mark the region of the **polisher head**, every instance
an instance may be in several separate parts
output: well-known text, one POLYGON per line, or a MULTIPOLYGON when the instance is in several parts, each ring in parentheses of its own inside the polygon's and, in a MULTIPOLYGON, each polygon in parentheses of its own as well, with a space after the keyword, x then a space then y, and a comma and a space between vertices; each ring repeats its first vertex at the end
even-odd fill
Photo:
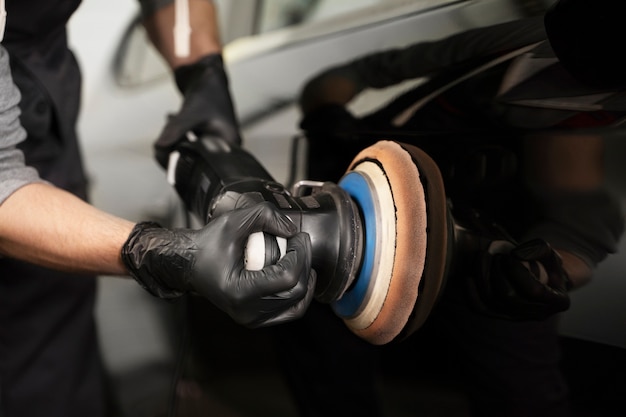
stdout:
POLYGON ((360 210, 364 232, 362 260, 358 276, 341 297, 332 303, 333 309, 353 333, 373 344, 380 345, 404 338, 419 328, 429 315, 442 287, 448 262, 449 228, 445 194, 442 177, 436 164, 428 155, 415 146, 389 141, 381 141, 359 152, 338 184, 353 198, 360 210))

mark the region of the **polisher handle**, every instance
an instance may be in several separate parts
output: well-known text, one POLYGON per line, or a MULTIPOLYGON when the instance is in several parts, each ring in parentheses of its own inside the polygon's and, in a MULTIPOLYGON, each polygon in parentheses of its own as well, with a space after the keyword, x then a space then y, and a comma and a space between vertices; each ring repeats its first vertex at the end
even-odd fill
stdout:
POLYGON ((285 238, 275 236, 262 232, 257 232, 250 235, 245 248, 244 259, 244 265, 247 270, 261 270, 266 266, 276 263, 286 253, 287 243, 285 238))

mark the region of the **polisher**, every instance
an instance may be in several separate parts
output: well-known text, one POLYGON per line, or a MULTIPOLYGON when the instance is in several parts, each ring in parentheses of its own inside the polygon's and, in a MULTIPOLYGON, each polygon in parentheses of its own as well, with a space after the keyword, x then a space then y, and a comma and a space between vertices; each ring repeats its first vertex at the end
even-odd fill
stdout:
MULTIPOLYGON (((290 218, 300 230, 310 235, 313 255, 312 264, 318 276, 314 297, 320 302, 330 304, 333 310, 353 333, 373 344, 380 345, 405 338, 419 328, 428 317, 444 284, 445 276, 450 264, 452 222, 448 213, 442 177, 436 164, 428 155, 415 146, 391 141, 380 141, 358 153, 338 183, 301 180, 289 190, 275 180, 262 165, 245 150, 213 137, 196 137, 191 132, 170 156, 168 178, 189 210, 205 222, 222 213, 259 202, 270 201, 290 218)), ((284 250, 280 240, 272 236, 258 235, 250 238, 246 252, 247 269, 255 269, 276 261, 284 250)))

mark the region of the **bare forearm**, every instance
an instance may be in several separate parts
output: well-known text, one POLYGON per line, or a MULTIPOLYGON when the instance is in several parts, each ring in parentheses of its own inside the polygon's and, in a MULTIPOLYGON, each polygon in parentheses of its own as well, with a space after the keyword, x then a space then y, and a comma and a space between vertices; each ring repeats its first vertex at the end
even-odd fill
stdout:
POLYGON ((76 272, 86 272, 109 275, 126 275, 126 270, 121 262, 120 251, 134 224, 101 211, 79 199, 71 194, 47 184, 35 183, 23 187, 14 192, 0 207, 0 254, 51 268, 76 272))
POLYGON ((222 51, 217 22, 216 11, 212 2, 208 0, 189 0, 189 22, 191 30, 190 37, 190 54, 186 57, 178 57, 174 52, 174 38, 173 31, 175 20, 175 7, 174 2, 158 10, 144 19, 144 25, 152 42, 163 57, 172 68, 195 62, 199 58, 208 54, 222 51))

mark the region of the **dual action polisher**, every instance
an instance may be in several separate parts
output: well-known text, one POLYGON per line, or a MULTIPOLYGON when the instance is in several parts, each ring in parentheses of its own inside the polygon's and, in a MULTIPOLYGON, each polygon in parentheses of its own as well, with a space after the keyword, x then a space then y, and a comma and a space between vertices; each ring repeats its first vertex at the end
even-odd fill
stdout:
MULTIPOLYGON (((414 146, 392 141, 380 141, 358 153, 339 182, 301 181, 288 190, 274 179, 256 159, 243 149, 212 137, 199 137, 189 134, 170 156, 168 178, 189 210, 205 222, 222 213, 259 202, 271 202, 292 220, 300 230, 310 235, 313 255, 312 264, 318 276, 315 292, 316 301, 327 303, 353 333, 372 344, 380 345, 405 338, 419 328, 428 317, 444 284, 450 261, 453 227, 451 217, 448 213, 442 177, 436 164, 426 153, 414 146)), ((248 241, 247 256, 248 268, 253 269, 278 261, 282 246, 275 237, 262 235, 248 241)))

